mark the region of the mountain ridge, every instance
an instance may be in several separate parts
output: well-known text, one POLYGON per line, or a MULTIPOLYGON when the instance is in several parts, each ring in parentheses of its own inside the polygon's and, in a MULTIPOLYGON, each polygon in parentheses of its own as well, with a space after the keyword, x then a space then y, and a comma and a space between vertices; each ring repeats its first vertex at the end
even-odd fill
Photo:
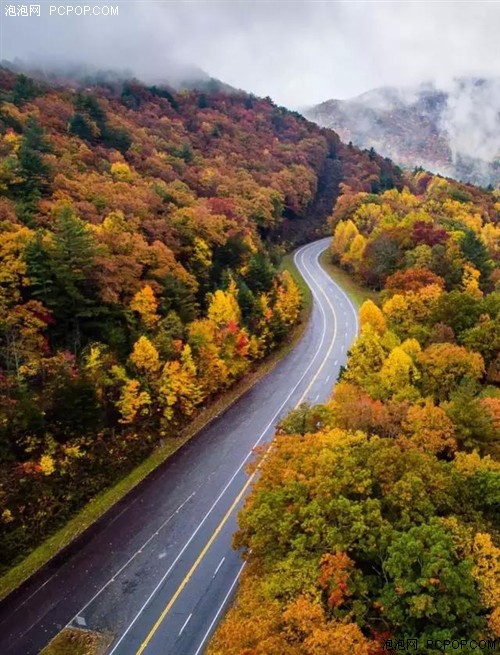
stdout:
POLYGON ((435 173, 484 186, 500 184, 500 78, 461 77, 441 86, 428 82, 412 87, 378 87, 346 100, 331 99, 304 110, 304 115, 322 126, 334 129, 344 141, 350 141, 362 148, 371 148, 408 168, 423 167, 435 173))

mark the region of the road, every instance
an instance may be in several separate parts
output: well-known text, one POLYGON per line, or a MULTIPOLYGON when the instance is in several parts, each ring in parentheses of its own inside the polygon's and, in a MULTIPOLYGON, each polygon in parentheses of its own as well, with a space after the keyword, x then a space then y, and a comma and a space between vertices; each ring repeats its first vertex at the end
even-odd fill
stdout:
POLYGON ((114 639, 108 651, 110 655, 200 655, 230 601, 243 566, 240 555, 231 549, 231 535, 235 531, 237 514, 251 485, 246 469, 255 447, 272 440, 276 422, 301 402, 321 402, 328 398, 358 327, 355 308, 341 288, 333 282, 319 264, 319 256, 329 243, 324 239, 303 247, 295 253, 295 261, 315 297, 311 319, 302 340, 271 372, 181 449, 116 506, 91 530, 72 547, 0 605, 0 654, 5 655, 35 655, 66 624, 113 633, 114 639))

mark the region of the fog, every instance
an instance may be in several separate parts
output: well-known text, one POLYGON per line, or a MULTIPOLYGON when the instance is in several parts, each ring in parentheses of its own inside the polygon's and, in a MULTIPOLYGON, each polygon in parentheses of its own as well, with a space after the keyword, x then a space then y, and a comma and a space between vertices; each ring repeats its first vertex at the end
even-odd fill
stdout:
MULTIPOLYGON (((347 98, 381 85, 412 85, 427 80, 441 81, 469 74, 493 75, 500 73, 500 4, 496 2, 431 1, 401 2, 382 1, 314 2, 305 0, 212 2, 208 1, 106 0, 107 5, 118 6, 119 16, 60 16, 49 7, 66 7, 53 0, 41 2, 41 16, 6 16, 3 2, 0 59, 17 59, 47 65, 81 62, 103 68, 129 69, 145 80, 165 80, 180 68, 182 77, 192 65, 229 84, 264 96, 269 95, 279 103, 295 108, 313 104, 332 97, 347 98)), ((106 2, 83 0, 73 4, 101 7, 106 2)))
POLYGON ((449 141, 454 162, 460 156, 464 156, 481 159, 486 162, 492 161, 496 157, 500 157, 500 77, 480 84, 471 85, 470 81, 466 80, 458 81, 449 89, 446 108, 442 116, 442 125, 449 136, 449 141))

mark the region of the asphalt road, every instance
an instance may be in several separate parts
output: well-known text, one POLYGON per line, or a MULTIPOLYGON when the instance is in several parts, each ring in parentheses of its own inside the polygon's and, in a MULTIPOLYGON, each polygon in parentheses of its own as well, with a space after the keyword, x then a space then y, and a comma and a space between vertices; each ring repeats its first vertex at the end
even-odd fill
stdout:
POLYGON ((230 601, 243 566, 240 555, 231 549, 231 536, 236 528, 236 516, 253 481, 245 471, 254 448, 272 439, 276 423, 300 402, 321 402, 328 398, 358 327, 356 311, 344 292, 321 268, 318 258, 329 242, 323 238, 296 251, 295 260, 315 298, 310 322, 302 341, 271 372, 178 452, 106 515, 87 535, 0 605, 0 654, 5 655, 35 655, 66 624, 113 633, 114 637, 108 655, 200 655, 230 601))

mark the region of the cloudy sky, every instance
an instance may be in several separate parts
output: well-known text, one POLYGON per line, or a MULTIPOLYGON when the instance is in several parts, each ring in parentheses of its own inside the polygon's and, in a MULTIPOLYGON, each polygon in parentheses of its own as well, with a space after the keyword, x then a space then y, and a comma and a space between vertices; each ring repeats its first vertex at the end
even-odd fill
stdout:
POLYGON ((500 1, 410 0, 365 1, 261 0, 196 1, 128 0, 57 0, 26 0, 41 5, 41 16, 4 16, 9 0, 2 0, 0 58, 12 60, 16 58, 38 62, 83 62, 105 68, 130 68, 142 78, 164 78, 174 60, 193 64, 228 83, 260 95, 269 95, 279 103, 292 107, 303 107, 332 97, 346 98, 381 85, 408 85, 432 79, 445 80, 458 75, 477 74, 500 75, 500 1), (68 3, 93 7, 108 4, 119 8, 119 16, 60 16, 49 8, 63 6, 68 3))

